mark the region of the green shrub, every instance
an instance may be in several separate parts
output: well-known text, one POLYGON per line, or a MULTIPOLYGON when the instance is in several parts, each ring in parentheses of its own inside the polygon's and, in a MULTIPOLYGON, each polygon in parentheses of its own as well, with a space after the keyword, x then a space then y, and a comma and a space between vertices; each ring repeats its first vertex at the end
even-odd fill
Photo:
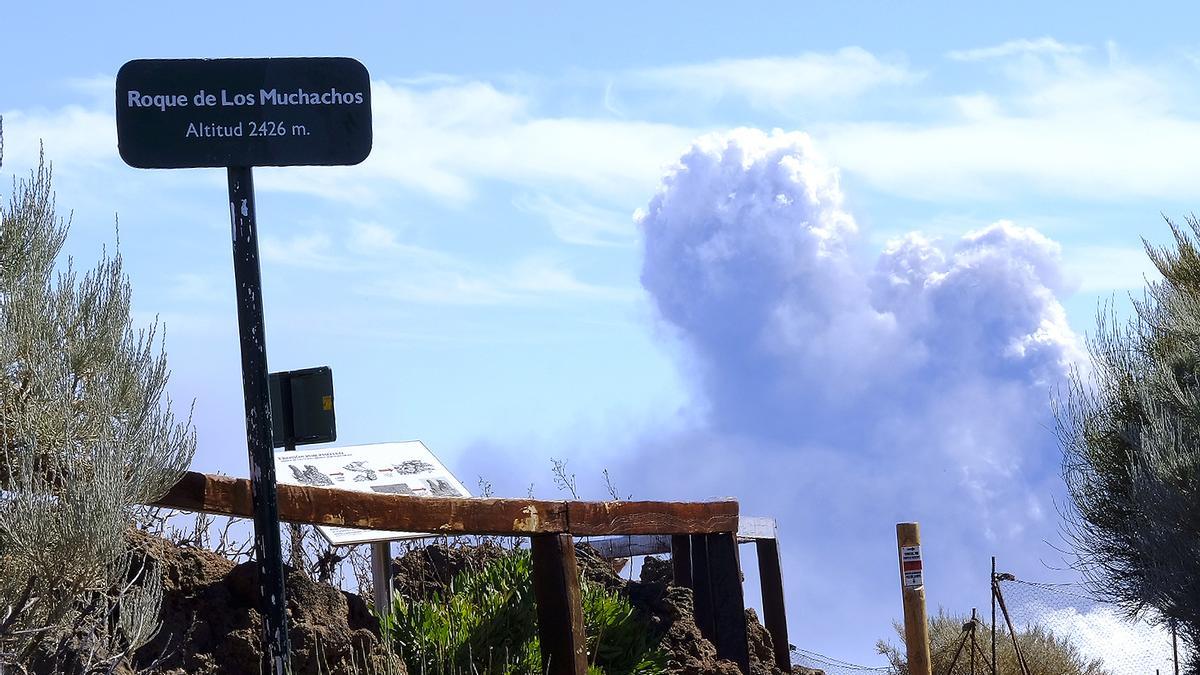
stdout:
MULTIPOLYGON (((448 675, 460 673, 486 673, 490 675, 526 675, 543 671, 536 627, 536 608, 532 587, 532 563, 528 551, 518 550, 490 562, 477 571, 465 571, 455 577, 448 592, 425 599, 411 600, 395 594, 391 616, 381 617, 385 637, 391 641, 413 675, 448 675)), ((645 624, 639 620, 630 602, 618 593, 585 581, 582 586, 582 601, 588 650, 589 672, 610 675, 655 675, 665 672, 665 655, 652 644, 645 624)))
POLYGON ((666 655, 652 644, 647 626, 637 616, 630 602, 617 592, 607 590, 600 585, 584 582, 582 586, 582 604, 587 640, 589 660, 601 668, 600 672, 612 675, 647 675, 665 672, 666 655))

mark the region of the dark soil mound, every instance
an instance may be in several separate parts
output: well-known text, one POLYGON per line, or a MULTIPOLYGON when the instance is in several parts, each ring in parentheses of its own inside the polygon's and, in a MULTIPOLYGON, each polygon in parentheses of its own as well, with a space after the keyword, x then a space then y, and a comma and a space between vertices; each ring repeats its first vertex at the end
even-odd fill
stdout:
MULTIPOLYGON (((259 673, 261 617, 257 609, 257 573, 254 563, 235 564, 208 550, 178 546, 161 538, 135 533, 135 544, 161 567, 164 591, 159 620, 163 626, 153 641, 137 652, 134 667, 168 675, 229 673, 234 675, 259 673)), ((403 666, 392 662, 380 641, 378 624, 361 597, 312 580, 291 568, 287 569, 288 610, 294 674, 327 673, 334 675, 367 672, 403 672, 403 666)), ((589 546, 580 543, 576 554, 583 578, 627 596, 652 637, 668 655, 669 672, 681 675, 741 675, 733 662, 718 659, 714 645, 703 637, 693 619, 693 591, 673 585, 670 562, 648 556, 643 562, 640 581, 622 579, 611 562, 602 558, 589 546)), ((439 544, 417 549, 393 561, 397 592, 414 599, 445 593, 454 577, 463 571, 478 569, 507 553, 496 545, 450 546, 439 544)), ((752 609, 747 612, 753 675, 785 675, 773 666, 771 639, 752 609)), ((796 666, 792 673, 818 674, 796 666)))
MULTIPOLYGON (((144 549, 162 568, 164 591, 160 615, 162 627, 155 639, 136 653, 135 666, 167 674, 259 674, 260 670, 262 618, 257 609, 257 571, 253 562, 236 565, 221 556, 202 549, 180 547, 161 539, 145 536, 144 549)), ((292 647, 292 673, 308 675, 350 673, 356 662, 361 670, 365 659, 376 671, 386 655, 379 641, 379 627, 362 598, 313 581, 303 574, 287 568, 289 634, 292 647)))
MULTIPOLYGON (((614 572, 611 564, 585 544, 577 547, 581 576, 623 592, 657 636, 661 636, 660 646, 667 652, 669 672, 681 675, 741 675, 734 662, 718 658, 715 646, 702 635, 694 620, 694 602, 691 589, 672 585, 673 574, 669 561, 651 557, 643 559, 640 581, 626 581, 614 572)), ((752 609, 748 611, 752 675, 782 675, 772 664, 770 637, 760 625, 752 609), (765 637, 765 660, 756 657, 764 652, 761 641, 765 637)))
POLYGON ((493 560, 505 555, 505 549, 493 544, 487 543, 477 546, 451 546, 436 544, 416 549, 393 561, 392 567, 395 591, 410 599, 428 599, 436 594, 444 596, 455 576, 462 572, 479 570, 493 560))

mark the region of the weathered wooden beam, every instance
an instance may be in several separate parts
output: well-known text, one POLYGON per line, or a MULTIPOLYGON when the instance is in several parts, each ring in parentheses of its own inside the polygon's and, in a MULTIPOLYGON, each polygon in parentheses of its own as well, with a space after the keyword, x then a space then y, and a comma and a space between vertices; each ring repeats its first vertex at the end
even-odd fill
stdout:
POLYGON ((747 622, 745 612, 744 598, 736 535, 731 533, 706 534, 709 573, 712 592, 713 618, 715 632, 713 641, 719 657, 733 661, 745 675, 749 675, 750 670, 747 622))
MULTIPOLYGON (((731 530, 737 526, 738 503, 732 500, 696 503, 660 502, 576 502, 521 499, 489 499, 409 496, 279 484, 277 489, 280 520, 288 522, 429 533, 520 535, 571 532, 580 535, 705 533, 731 530)), ((190 472, 152 505, 183 510, 247 517, 252 514, 249 480, 190 472)))
POLYGON ((538 631, 542 660, 542 672, 548 675, 587 675, 586 637, 584 633, 580 581, 572 535, 567 534, 540 534, 531 537, 532 571, 534 592, 537 608, 538 631))
MULTIPOLYGON (((284 521, 374 529, 436 533, 523 534, 567 531, 566 504, 560 501, 474 499, 393 495, 281 484, 277 488, 280 519, 284 521)), ((155 506, 247 517, 250 513, 249 480, 189 472, 165 495, 155 502, 155 506)))
POLYGON ((708 540, 706 535, 691 535, 690 540, 690 546, 694 603, 694 619, 703 637, 711 641, 715 641, 714 615, 711 578, 710 574, 708 552, 708 540))
POLYGON ((671 540, 671 556, 673 571, 673 578, 675 585, 688 588, 693 586, 690 538, 686 535, 672 535, 671 540))
POLYGON ((738 511, 737 502, 730 500, 709 502, 693 502, 615 501, 605 502, 565 501, 569 531, 578 536, 705 533, 728 531, 731 521, 736 528, 738 511))
POLYGON ((758 539, 755 543, 759 572, 764 624, 772 639, 776 666, 785 672, 791 672, 790 648, 786 616, 780 554, 777 539, 758 539))

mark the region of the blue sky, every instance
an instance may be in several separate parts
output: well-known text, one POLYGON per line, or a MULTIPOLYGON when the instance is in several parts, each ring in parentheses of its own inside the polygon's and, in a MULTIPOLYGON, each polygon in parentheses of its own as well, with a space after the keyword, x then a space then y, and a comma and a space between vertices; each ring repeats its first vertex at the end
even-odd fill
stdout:
POLYGON ((482 475, 504 494, 553 493, 549 457, 568 459, 586 497, 603 497, 602 468, 626 491, 643 498, 737 496, 748 511, 780 518, 794 643, 843 658, 873 662, 872 646, 899 614, 893 523, 917 519, 925 525, 930 603, 962 611, 985 604, 988 555, 1029 578, 1061 577, 1055 504, 1063 495, 1048 412, 1049 392, 1078 354, 1098 302, 1124 299, 1149 273, 1139 237, 1162 243, 1168 233, 1159 213, 1181 219, 1191 208, 1200 161, 1195 10, 1192 6, 1011 3, 986 9, 940 3, 764 3, 735 9, 722 3, 511 4, 367 5, 212 3, 119 10, 83 3, 70 9, 26 3, 5 8, 0 70, 6 175, 29 169, 41 140, 55 167, 59 205, 75 212, 68 250, 84 263, 113 240, 115 213, 140 321, 164 320, 177 405, 195 400, 199 470, 246 473, 224 177, 220 170, 143 171, 125 167, 116 155, 112 77, 133 58, 343 55, 359 59, 372 72, 376 143, 361 167, 257 170, 269 362, 273 370, 329 365, 335 370, 340 441, 358 443, 421 438, 470 486, 482 475))

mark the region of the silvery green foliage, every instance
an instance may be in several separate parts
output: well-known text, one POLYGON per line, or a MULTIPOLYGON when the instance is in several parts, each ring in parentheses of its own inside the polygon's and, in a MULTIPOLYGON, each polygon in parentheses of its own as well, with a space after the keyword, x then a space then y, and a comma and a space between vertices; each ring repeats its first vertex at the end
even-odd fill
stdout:
POLYGON ((137 505, 158 497, 173 484, 190 463, 196 442, 190 421, 176 422, 164 390, 168 374, 155 327, 134 332, 130 319, 130 287, 119 255, 103 254, 94 268, 80 276, 71 261, 55 269, 69 226, 56 215, 50 169, 42 161, 26 180, 15 181, 8 205, 0 204, 0 664, 60 672, 108 672, 155 633, 162 586, 158 571, 128 537, 137 505))
MULTIPOLYGON (((1200 222, 1193 215, 1184 229, 1168 221, 1174 234, 1175 247, 1146 250, 1164 279, 1149 284, 1143 299, 1134 303, 1134 317, 1122 322, 1111 309, 1100 313, 1095 335, 1088 342, 1092 371, 1090 378, 1075 372, 1057 407, 1060 439, 1064 450, 1064 474, 1071 499, 1066 515, 1079 566, 1096 596, 1118 602, 1132 614, 1147 612, 1177 624, 1181 639, 1190 644, 1193 656, 1200 645, 1200 252, 1195 237, 1200 235, 1200 222)), ((1200 670, 1194 655, 1190 671, 1200 670)))

